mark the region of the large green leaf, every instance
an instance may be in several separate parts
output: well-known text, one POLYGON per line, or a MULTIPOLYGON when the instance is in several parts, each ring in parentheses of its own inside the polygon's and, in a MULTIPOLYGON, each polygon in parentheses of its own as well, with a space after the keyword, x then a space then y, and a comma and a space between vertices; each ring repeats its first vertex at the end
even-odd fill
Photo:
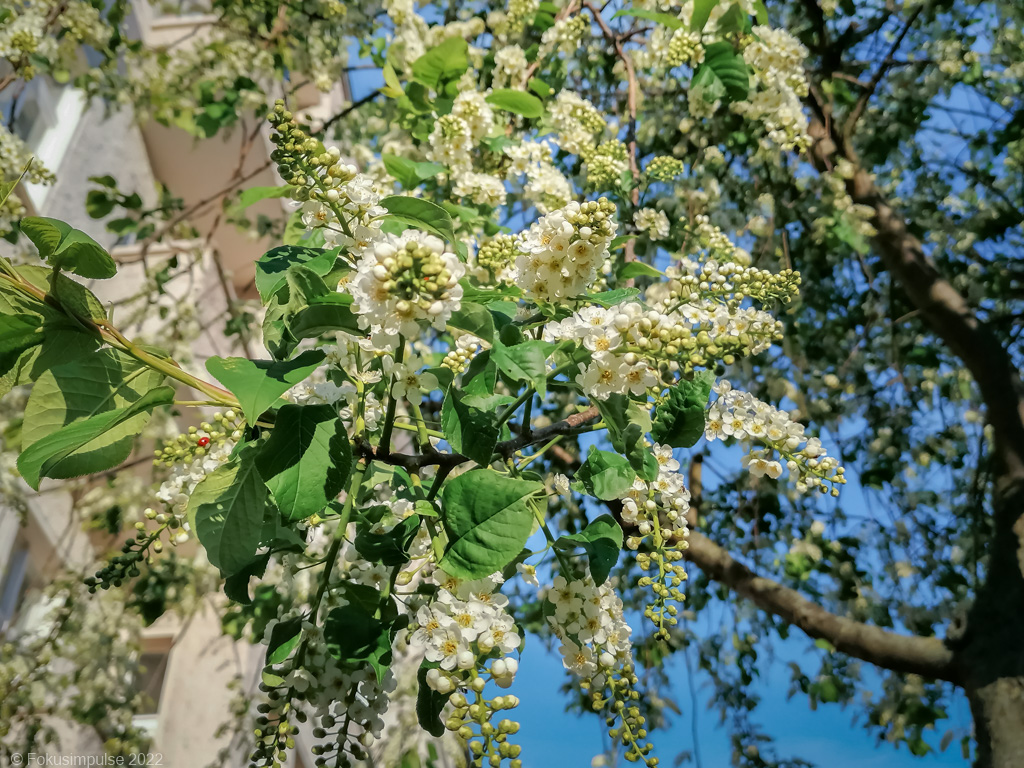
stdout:
POLYGON ((417 162, 394 154, 382 153, 381 158, 388 173, 397 180, 407 191, 417 187, 423 182, 447 171, 446 166, 431 162, 417 162))
POLYGON ((468 51, 468 43, 462 37, 450 37, 439 45, 429 50, 412 63, 412 78, 423 85, 436 89, 445 82, 459 78, 469 68, 468 51))
POLYGON ((20 222, 21 229, 39 250, 40 256, 55 268, 73 272, 83 277, 94 279, 103 279, 112 277, 116 272, 116 265, 105 249, 85 233, 59 220, 45 217, 27 217, 20 222))
POLYGON ((264 304, 286 283, 286 272, 295 265, 302 265, 321 277, 326 276, 334 267, 340 247, 328 250, 295 245, 286 245, 273 248, 258 259, 256 263, 255 284, 264 304))
POLYGON ((268 491, 255 465, 255 448, 248 447, 239 452, 235 459, 209 474, 198 483, 189 500, 187 511, 190 524, 206 550, 209 561, 226 576, 241 572, 249 566, 260 544, 268 491))
POLYGON ((540 99, 533 95, 525 92, 512 89, 498 89, 491 92, 485 99, 487 103, 498 109, 513 113, 526 118, 539 118, 543 113, 543 105, 540 99))
POLYGON ((578 533, 560 537, 555 543, 555 547, 565 550, 581 547, 588 553, 590 571, 595 583, 600 585, 605 582, 617 561, 623 545, 623 530, 611 515, 605 514, 589 523, 584 530, 578 533))
POLYGON ((474 407, 467 400, 472 401, 473 395, 467 395, 455 387, 450 387, 443 402, 442 411, 442 428, 446 439, 456 451, 467 456, 483 466, 488 465, 500 432, 495 412, 474 407))
POLYGON ((455 241, 454 227, 451 217, 443 207, 430 201, 418 198, 399 196, 390 196, 382 199, 380 203, 389 213, 390 218, 407 225, 435 234, 449 242, 455 241))
MULTIPOLYGON (((420 515, 414 514, 400 522, 392 529, 384 533, 374 533, 366 526, 362 527, 355 538, 354 545, 359 554, 367 560, 374 563, 380 563, 388 567, 403 565, 409 561, 409 548, 419 531, 422 522, 420 515)), ((421 499, 416 506, 425 504, 430 509, 430 503, 421 499)))
POLYGON ((358 667, 368 664, 375 670, 378 681, 382 681, 387 669, 390 665, 392 654, 389 628, 360 604, 351 602, 349 604, 332 610, 327 616, 324 625, 324 639, 328 653, 344 665, 358 667))
POLYGON ((319 350, 307 350, 291 361, 256 361, 235 357, 228 358, 212 357, 206 363, 207 370, 236 396, 248 423, 252 424, 289 389, 309 376, 325 360, 325 354, 319 350))
POLYGON ((693 9, 690 26, 692 31, 699 32, 703 31, 710 17, 711 12, 720 0, 694 0, 693 9))
POLYGON ((344 488, 351 471, 352 455, 347 432, 334 407, 327 405, 285 405, 278 412, 269 438, 260 450, 255 464, 286 520, 292 521, 304 519, 322 511, 344 488))
POLYGON ((5 315, 0 318, 0 375, 4 374, 13 369, 24 352, 43 342, 44 334, 41 317, 27 314, 5 315))
POLYGON ((496 339, 490 358, 497 366, 500 371, 514 380, 529 382, 541 397, 546 393, 547 368, 546 358, 556 346, 547 342, 536 340, 527 341, 511 346, 507 346, 496 339))
POLYGON ((603 451, 591 446, 587 459, 576 472, 575 479, 581 483, 584 490, 591 495, 602 500, 618 499, 631 488, 636 477, 636 472, 625 457, 613 452, 603 451))
POLYGON ((161 387, 149 392, 130 406, 102 413, 76 421, 39 440, 22 452, 17 461, 18 470, 29 485, 38 490, 40 478, 54 476, 50 473, 69 455, 138 414, 173 402, 175 392, 169 387, 161 387))
POLYGON ((666 399, 655 408, 651 436, 657 443, 679 448, 687 448, 693 446, 701 437, 705 429, 706 408, 711 389, 715 379, 713 372, 703 371, 697 373, 692 381, 682 380, 668 391, 666 399))
MULTIPOLYGON (((145 394, 161 385, 165 376, 117 350, 104 349, 79 361, 58 365, 44 372, 34 384, 26 406, 22 431, 22 446, 23 450, 74 421, 126 407, 140 400, 145 394)), ((129 457, 134 445, 134 438, 148 423, 150 413, 142 411, 68 454, 49 469, 47 477, 70 478, 100 471, 119 464, 129 457)))
POLYGON ((358 317, 351 309, 351 296, 340 293, 330 293, 310 300, 308 305, 298 310, 286 322, 291 335, 296 339, 315 338, 327 333, 342 331, 353 335, 362 336, 366 333, 358 324, 358 317))
POLYGON ((456 578, 470 579, 481 578, 500 570, 518 555, 530 534, 534 518, 526 499, 544 491, 543 483, 510 478, 488 469, 479 469, 457 476, 446 484, 442 493, 444 526, 448 535, 449 545, 439 565, 456 578))
POLYGON ((483 305, 472 302, 463 301, 459 310, 453 313, 447 323, 449 327, 467 332, 488 342, 493 342, 495 330, 494 315, 483 305))
POLYGON ((703 97, 708 102, 724 99, 728 102, 744 100, 748 94, 750 72, 741 54, 737 53, 731 44, 725 41, 719 41, 706 46, 704 62, 697 68, 692 81, 692 87, 700 87, 704 88, 703 97))

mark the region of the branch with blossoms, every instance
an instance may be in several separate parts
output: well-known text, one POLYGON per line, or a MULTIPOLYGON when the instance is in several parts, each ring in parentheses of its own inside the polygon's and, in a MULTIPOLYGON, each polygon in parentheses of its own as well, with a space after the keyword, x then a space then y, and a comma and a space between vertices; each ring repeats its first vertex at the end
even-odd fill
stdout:
MULTIPOLYGON (((539 587, 537 629, 558 638, 565 667, 628 760, 656 766, 649 717, 620 592, 635 587, 645 596, 644 625, 652 643, 670 640, 683 600, 690 496, 676 450, 723 437, 744 443, 750 473, 779 480, 787 468, 797 491, 837 493, 845 481, 842 467, 785 412, 732 389, 721 370, 770 349, 783 335, 772 311, 798 294, 799 274, 764 270, 704 215, 674 224, 656 204, 685 169, 677 157, 640 155, 637 142, 642 51, 624 48, 637 30, 615 34, 592 3, 583 3, 627 72, 626 134, 594 103, 569 89, 558 62, 595 30, 571 3, 532 32, 534 13, 516 4, 487 23, 495 40, 539 37, 533 63, 519 45, 504 45, 484 67, 468 40, 483 35, 483 20, 456 22, 434 47, 406 60, 424 20, 404 10, 382 74, 401 138, 362 169, 302 126, 283 101, 270 109, 271 158, 295 203, 285 243, 255 261, 255 285, 263 305, 262 336, 267 359, 210 357, 203 375, 129 339, 112 325, 94 296, 72 276, 105 280, 116 271, 108 254, 88 237, 53 219, 25 219, 21 227, 50 266, 33 270, 3 262, 3 374, 34 386, 26 425, 18 468, 27 483, 107 470, 129 458, 131 442, 156 408, 170 405, 221 408, 157 451, 170 474, 137 536, 87 582, 93 592, 120 585, 170 544, 198 540, 238 606, 250 605, 252 581, 288 589, 288 596, 252 634, 267 647, 251 762, 266 767, 286 761, 302 723, 312 722, 318 766, 365 760, 379 735, 403 666, 414 669, 418 723, 434 737, 450 732, 475 766, 521 768, 514 686, 526 627, 510 607, 508 581, 539 587), (570 477, 551 473, 548 459, 585 432, 594 439, 570 477), (176 400, 169 380, 200 390, 205 401, 176 400), (570 506, 580 511, 581 524, 563 532, 556 523, 570 506), (658 250, 673 227, 684 247, 678 254, 658 250), (622 558, 632 558, 644 575, 629 584, 622 558), (601 502, 616 505, 617 515, 590 514, 601 502), (560 78, 557 91, 540 78, 560 78)), ((751 20, 719 12, 714 28, 669 16, 673 66, 701 68, 707 46, 713 66, 693 72, 692 109, 710 114, 728 97, 749 120, 766 116, 737 89, 794 95, 800 83, 758 69, 773 53, 747 33, 751 20)), ((793 125, 772 125, 779 146, 794 146, 793 125)))

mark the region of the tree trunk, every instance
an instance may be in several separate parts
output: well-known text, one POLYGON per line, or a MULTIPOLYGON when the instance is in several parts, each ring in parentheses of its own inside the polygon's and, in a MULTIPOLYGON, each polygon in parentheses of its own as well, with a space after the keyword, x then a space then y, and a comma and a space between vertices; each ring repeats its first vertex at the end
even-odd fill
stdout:
POLYGON ((1024 482, 1004 474, 997 479, 994 496, 995 535, 991 544, 985 582, 968 614, 962 649, 956 653, 964 687, 970 702, 977 744, 976 768, 1024 768, 1024 482))

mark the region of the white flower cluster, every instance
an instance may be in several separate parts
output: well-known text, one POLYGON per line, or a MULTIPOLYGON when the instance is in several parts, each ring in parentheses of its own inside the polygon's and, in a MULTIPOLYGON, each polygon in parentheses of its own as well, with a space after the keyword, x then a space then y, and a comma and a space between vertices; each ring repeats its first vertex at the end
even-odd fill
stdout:
POLYGON ((547 142, 523 141, 505 147, 503 151, 510 161, 506 174, 508 181, 514 181, 525 175, 525 182, 523 186, 524 197, 535 206, 542 215, 567 205, 574 193, 568 179, 553 165, 551 147, 547 142))
MULTIPOLYGON (((382 218, 387 212, 379 203, 381 196, 380 191, 370 176, 359 174, 355 166, 340 163, 340 149, 332 147, 325 152, 332 162, 327 165, 327 172, 320 182, 327 190, 302 204, 302 221, 307 231, 320 230, 323 234, 326 247, 345 246, 352 257, 357 258, 376 241, 382 238, 380 230, 382 218), (344 228, 338 221, 339 212, 344 218, 344 228)), ((315 189, 318 183, 312 177, 307 180, 309 187, 315 189)))
POLYGON ((645 207, 638 210, 634 213, 633 224, 639 231, 648 233, 651 240, 664 240, 670 235, 670 223, 665 212, 654 208, 645 207))
POLYGON ((763 124, 772 143, 784 150, 803 150, 810 146, 812 140, 808 134, 808 121, 802 107, 801 98, 807 95, 808 87, 803 64, 809 52, 798 40, 785 30, 755 25, 751 41, 743 50, 743 58, 752 71, 755 86, 745 100, 731 104, 732 111, 763 124))
POLYGON ((590 306, 565 319, 545 325, 543 339, 552 342, 574 340, 594 353, 589 363, 580 365, 580 371, 575 380, 589 398, 605 400, 612 394, 632 394, 638 397, 675 382, 663 380, 658 367, 663 364, 671 375, 707 362, 708 358, 741 352, 754 355, 768 348, 778 332, 774 318, 762 311, 749 308, 729 308, 723 305, 700 301, 683 305, 680 310, 666 311, 646 308, 638 302, 629 302, 609 308, 590 306), (682 359, 687 352, 690 359, 682 359))
POLYGON ((584 34, 589 30, 590 25, 586 17, 578 15, 559 19, 550 27, 543 32, 538 58, 543 59, 555 53, 571 54, 576 51, 584 34))
POLYGON ((429 138, 430 148, 427 158, 445 165, 455 173, 470 171, 472 167, 472 159, 471 152, 490 131, 493 124, 493 112, 487 103, 483 94, 476 91, 463 91, 456 97, 450 113, 439 117, 429 138))
POLYGON ((596 145, 595 137, 600 135, 606 128, 606 123, 601 114, 591 102, 568 90, 561 90, 549 108, 548 117, 555 129, 559 147, 569 153, 585 157, 591 153, 596 145))
POLYGON ((414 230, 409 230, 399 236, 387 234, 366 251, 358 263, 356 273, 347 287, 353 298, 353 311, 358 315, 360 327, 369 329, 378 348, 393 346, 399 334, 409 338, 418 336, 420 321, 441 330, 454 311, 460 308, 463 289, 458 283, 465 272, 465 266, 454 253, 446 251, 444 242, 440 238, 414 230))
POLYGON ((723 379, 713 388, 719 397, 709 408, 706 419, 705 437, 709 440, 732 438, 743 441, 755 440, 768 447, 767 451, 751 451, 742 461, 754 477, 767 476, 775 480, 781 476, 784 461, 789 472, 796 477, 796 489, 803 492, 816 488, 823 492, 838 496, 838 485, 845 484, 844 470, 835 458, 827 456, 818 437, 805 437, 803 425, 793 420, 789 414, 759 400, 749 393, 732 389, 731 383, 723 379), (780 460, 773 459, 773 452, 778 452, 780 460))
POLYGON ((520 253, 516 260, 516 282, 528 297, 546 301, 574 298, 587 292, 608 255, 608 246, 615 234, 616 224, 614 220, 615 206, 604 198, 582 203, 572 202, 563 208, 542 217, 526 232, 522 234, 519 243, 520 253))
POLYGON ((519 45, 513 44, 497 49, 494 54, 494 68, 492 86, 496 88, 517 87, 521 82, 525 73, 529 67, 529 63, 523 50, 519 45))
POLYGON ((684 486, 684 476, 677 471, 681 466, 673 456, 671 447, 654 444, 652 451, 658 462, 659 468, 657 477, 649 483, 638 476, 629 490, 622 495, 622 521, 636 527, 638 535, 631 535, 627 540, 627 547, 636 551, 643 540, 657 531, 659 538, 665 542, 684 539, 688 531, 686 516, 689 509, 690 493, 684 486))
POLYGON ((554 578, 552 586, 544 591, 544 598, 553 605, 553 615, 548 617, 548 621, 559 640, 564 668, 597 688, 603 688, 606 676, 632 661, 630 637, 633 632, 624 619, 622 602, 608 581, 598 587, 590 577, 570 581, 561 575, 554 578))
POLYGON ((506 200, 506 189, 501 179, 489 174, 466 171, 455 176, 455 182, 452 193, 457 197, 470 199, 474 204, 485 205, 496 208, 505 204, 506 200))
MULTIPOLYGON (((507 657, 518 649, 521 640, 513 619, 506 610, 509 599, 495 590, 498 585, 495 577, 461 582, 441 572, 436 572, 434 578, 442 584, 437 599, 416 611, 415 628, 409 638, 410 644, 423 647, 426 660, 439 663, 439 673, 427 679, 433 689, 448 694, 463 682, 458 672, 477 669, 478 661, 485 661, 494 648, 507 657)), ((514 680, 517 664, 514 658, 502 658, 505 664, 491 674, 499 688, 508 688, 514 680)))

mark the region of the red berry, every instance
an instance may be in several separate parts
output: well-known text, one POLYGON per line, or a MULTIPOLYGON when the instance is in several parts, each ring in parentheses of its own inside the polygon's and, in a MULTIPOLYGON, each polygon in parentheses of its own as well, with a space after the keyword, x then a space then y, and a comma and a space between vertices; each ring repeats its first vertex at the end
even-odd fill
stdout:
POLYGON ((197 443, 199 447, 205 447, 209 445, 210 441, 210 437, 203 436, 198 439, 197 443))

